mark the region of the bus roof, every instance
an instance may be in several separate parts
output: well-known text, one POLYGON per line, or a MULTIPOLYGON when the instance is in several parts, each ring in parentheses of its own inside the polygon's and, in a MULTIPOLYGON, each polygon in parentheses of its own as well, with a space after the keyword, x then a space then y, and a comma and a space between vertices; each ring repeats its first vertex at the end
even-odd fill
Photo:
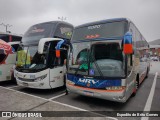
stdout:
POLYGON ((47 22, 44 22, 36 24, 33 25, 33 26, 41 24, 52 23, 58 25, 58 24, 62 24, 62 23, 70 26, 74 26, 73 25, 67 22, 61 21, 51 21, 47 22))
POLYGON ((36 45, 38 44, 40 39, 43 38, 55 37, 60 38, 67 39, 71 39, 71 36, 67 35, 69 34, 64 34, 68 32, 73 32, 74 26, 72 24, 62 21, 48 21, 50 22, 45 22, 32 25, 25 33, 23 37, 22 38, 22 44, 25 45, 34 45, 32 44, 36 45), (37 30, 37 31, 35 30, 36 28, 37 30), (31 32, 32 31, 34 32, 31 32))
POLYGON ((84 24, 80 25, 74 28, 78 28, 90 26, 97 24, 100 24, 112 22, 126 21, 131 21, 127 18, 112 18, 114 19, 109 19, 97 21, 84 24))

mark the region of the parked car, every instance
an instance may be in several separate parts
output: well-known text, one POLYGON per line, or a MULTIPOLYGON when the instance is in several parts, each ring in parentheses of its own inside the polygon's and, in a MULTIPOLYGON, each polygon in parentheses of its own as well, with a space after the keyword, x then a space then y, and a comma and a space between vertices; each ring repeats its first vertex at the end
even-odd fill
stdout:
POLYGON ((153 61, 159 61, 159 58, 156 56, 149 58, 153 61))

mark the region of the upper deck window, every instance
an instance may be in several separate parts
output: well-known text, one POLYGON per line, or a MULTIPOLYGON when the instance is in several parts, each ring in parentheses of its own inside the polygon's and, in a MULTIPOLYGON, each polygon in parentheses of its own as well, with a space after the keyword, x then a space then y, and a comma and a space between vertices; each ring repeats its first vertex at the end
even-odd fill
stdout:
POLYGON ((103 23, 98 24, 98 23, 94 25, 82 27, 75 29, 73 36, 73 40, 72 38, 73 41, 78 40, 92 39, 97 38, 107 38, 116 37, 120 37, 124 36, 124 35, 127 30, 127 22, 125 21, 121 21, 119 22, 113 22, 105 23, 101 24, 103 23))
POLYGON ((41 38, 45 38, 50 37, 52 30, 52 29, 55 25, 52 23, 53 24, 49 23, 46 23, 42 24, 38 24, 33 26, 25 33, 23 39, 22 37, 22 42, 36 42, 40 40, 41 38))

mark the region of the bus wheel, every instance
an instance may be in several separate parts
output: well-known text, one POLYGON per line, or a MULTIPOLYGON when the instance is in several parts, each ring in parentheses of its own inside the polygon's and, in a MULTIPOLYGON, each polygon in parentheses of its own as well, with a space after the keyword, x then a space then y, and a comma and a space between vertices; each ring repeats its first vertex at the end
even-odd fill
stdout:
POLYGON ((66 89, 66 76, 64 74, 64 86, 66 89))
POLYGON ((148 78, 149 68, 147 68, 147 70, 145 78, 148 78))
MULTIPOLYGON (((137 86, 135 81, 135 85, 133 86, 135 86, 133 90, 132 96, 134 97, 136 95, 137 91, 137 86)), ((137 81, 137 80, 136 79, 136 81, 137 81)))
POLYGON ((11 80, 15 83, 17 84, 16 79, 12 73, 11 78, 11 80))
POLYGON ((137 91, 139 87, 139 83, 137 79, 136 81, 136 89, 137 91))
POLYGON ((66 89, 65 93, 66 91, 66 94, 64 95, 68 95, 68 90, 66 89))
POLYGON ((136 80, 136 90, 138 90, 139 86, 139 75, 137 75, 136 80))
POLYGON ((135 83, 135 86, 133 90, 132 96, 135 96, 139 87, 139 76, 137 75, 135 83))

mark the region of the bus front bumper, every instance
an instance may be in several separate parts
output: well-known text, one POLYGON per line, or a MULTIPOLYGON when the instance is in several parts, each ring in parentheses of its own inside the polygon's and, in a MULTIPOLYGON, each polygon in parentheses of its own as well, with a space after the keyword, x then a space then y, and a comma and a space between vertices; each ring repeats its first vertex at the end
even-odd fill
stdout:
POLYGON ((51 87, 49 83, 49 78, 47 74, 47 71, 46 71, 39 73, 25 73, 19 72, 15 70, 14 72, 14 76, 16 79, 18 85, 21 86, 30 88, 43 89, 51 89, 51 87), (43 78, 43 79, 35 81, 36 78, 35 77, 31 79, 32 76, 36 76, 40 77, 37 75, 45 76, 43 75, 47 76, 43 78))
POLYGON ((77 86, 70 84, 66 84, 66 85, 68 92, 70 92, 82 95, 87 96, 98 98, 112 101, 121 102, 123 103, 126 102, 125 91, 125 89, 119 90, 103 90, 97 89, 87 88, 79 86, 77 86))
POLYGON ((44 84, 46 83, 42 81, 40 82, 27 82, 20 80, 17 78, 16 77, 17 84, 20 86, 31 88, 42 89, 51 89, 51 88, 48 84, 44 84))

